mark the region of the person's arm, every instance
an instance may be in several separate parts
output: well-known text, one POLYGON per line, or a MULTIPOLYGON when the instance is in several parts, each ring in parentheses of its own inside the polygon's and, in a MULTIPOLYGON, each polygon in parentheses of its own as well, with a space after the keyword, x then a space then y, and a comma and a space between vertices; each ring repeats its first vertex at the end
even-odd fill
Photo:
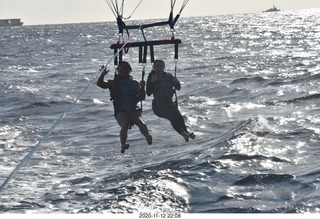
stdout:
POLYGON ((145 90, 145 83, 146 82, 142 81, 139 83, 138 81, 134 80, 133 82, 133 86, 137 93, 138 97, 138 101, 146 100, 145 99, 146 95, 145 90))
MULTIPOLYGON (((98 79, 97 82, 97 86, 98 86, 104 89, 110 88, 110 84, 109 83, 104 81, 104 76, 108 74, 109 70, 107 70, 105 69, 101 74, 98 79)), ((102 66, 101 68, 102 70, 104 66, 102 66)))
POLYGON ((154 82, 152 82, 152 79, 151 81, 153 75, 155 74, 151 72, 149 75, 147 80, 146 93, 148 96, 152 95, 154 91, 154 82))
POLYGON ((172 79, 173 85, 176 90, 180 90, 181 89, 181 85, 179 79, 178 81, 177 77, 172 77, 172 79))

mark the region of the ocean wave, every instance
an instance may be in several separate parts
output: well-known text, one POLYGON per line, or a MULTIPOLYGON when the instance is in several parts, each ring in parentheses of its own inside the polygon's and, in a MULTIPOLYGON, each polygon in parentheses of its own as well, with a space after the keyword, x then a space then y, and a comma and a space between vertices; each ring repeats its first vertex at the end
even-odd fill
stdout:
POLYGON ((234 183, 234 185, 242 185, 263 184, 272 184, 284 182, 288 183, 288 180, 294 182, 294 180, 295 176, 288 174, 255 174, 246 177, 234 183))
POLYGON ((269 80, 261 76, 255 76, 257 77, 252 77, 240 78, 235 80, 230 83, 233 84, 248 84, 249 82, 250 86, 252 86, 254 82, 255 83, 260 84, 260 85, 265 83, 269 80))
POLYGON ((232 154, 228 155, 224 155, 218 159, 220 160, 229 159, 237 161, 254 160, 261 160, 259 161, 265 160, 269 160, 275 162, 290 162, 285 159, 283 159, 273 156, 274 157, 270 157, 262 155, 255 155, 237 154, 232 154))
POLYGON ((320 94, 316 93, 314 94, 306 95, 301 97, 297 97, 292 99, 286 100, 280 100, 268 101, 263 104, 270 106, 275 105, 281 105, 286 104, 284 105, 299 104, 316 104, 316 102, 318 102, 320 98, 320 94))

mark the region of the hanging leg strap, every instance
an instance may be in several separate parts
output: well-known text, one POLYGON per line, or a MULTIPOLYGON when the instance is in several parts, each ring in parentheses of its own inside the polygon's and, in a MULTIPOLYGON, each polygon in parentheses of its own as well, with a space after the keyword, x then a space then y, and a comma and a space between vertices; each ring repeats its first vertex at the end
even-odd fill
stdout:
MULTIPOLYGON (((178 48, 179 44, 177 41, 175 44, 174 60, 175 62, 175 68, 174 75, 176 78, 177 71, 177 67, 179 52, 178 48)), ((177 94, 175 89, 174 88, 175 99, 175 103, 178 108, 178 99, 177 94)))
POLYGON ((150 55, 151 63, 154 63, 155 59, 154 56, 154 46, 152 45, 150 45, 150 55))
MULTIPOLYGON (((147 61, 147 54, 148 46, 146 45, 142 46, 139 46, 139 64, 142 64, 143 67, 142 72, 142 81, 144 81, 145 73, 145 68, 147 61)), ((140 103, 141 113, 143 110, 143 103, 142 105, 143 100, 141 100, 140 103)), ((145 89, 144 87, 143 89, 145 89)))
MULTIPOLYGON (((178 99, 176 91, 176 89, 174 89, 175 101, 176 106, 178 107, 178 99)), ((176 78, 177 68, 178 59, 175 59, 175 70, 174 75, 176 78)))
POLYGON ((174 59, 177 60, 178 60, 178 49, 179 43, 176 42, 175 45, 175 52, 174 59))

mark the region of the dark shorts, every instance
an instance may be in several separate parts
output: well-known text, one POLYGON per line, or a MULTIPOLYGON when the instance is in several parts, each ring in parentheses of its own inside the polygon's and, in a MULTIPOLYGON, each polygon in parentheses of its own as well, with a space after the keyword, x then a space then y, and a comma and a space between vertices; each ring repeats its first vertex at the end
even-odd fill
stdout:
MULTIPOLYGON (((121 109, 116 110, 116 108, 114 112, 114 117, 116 118, 118 114, 118 113, 122 112, 126 114, 130 118, 130 114, 133 112, 137 111, 137 110, 141 111, 140 107, 136 106, 134 107, 136 108, 121 109)), ((134 124, 132 120, 131 122, 131 118, 130 120, 130 129, 134 124)))

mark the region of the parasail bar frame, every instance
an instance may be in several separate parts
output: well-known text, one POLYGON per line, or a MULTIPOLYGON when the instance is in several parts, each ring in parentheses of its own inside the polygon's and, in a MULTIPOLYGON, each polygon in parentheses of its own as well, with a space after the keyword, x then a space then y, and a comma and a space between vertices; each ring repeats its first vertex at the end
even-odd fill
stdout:
MULTIPOLYGON (((152 41, 134 42, 130 42, 125 45, 125 48, 135 47, 148 46, 160 45, 173 44, 181 44, 181 40, 179 39, 175 39, 171 40, 158 40, 152 41)), ((109 47, 112 49, 120 49, 123 45, 124 44, 117 43, 115 44, 113 44, 109 47)))

